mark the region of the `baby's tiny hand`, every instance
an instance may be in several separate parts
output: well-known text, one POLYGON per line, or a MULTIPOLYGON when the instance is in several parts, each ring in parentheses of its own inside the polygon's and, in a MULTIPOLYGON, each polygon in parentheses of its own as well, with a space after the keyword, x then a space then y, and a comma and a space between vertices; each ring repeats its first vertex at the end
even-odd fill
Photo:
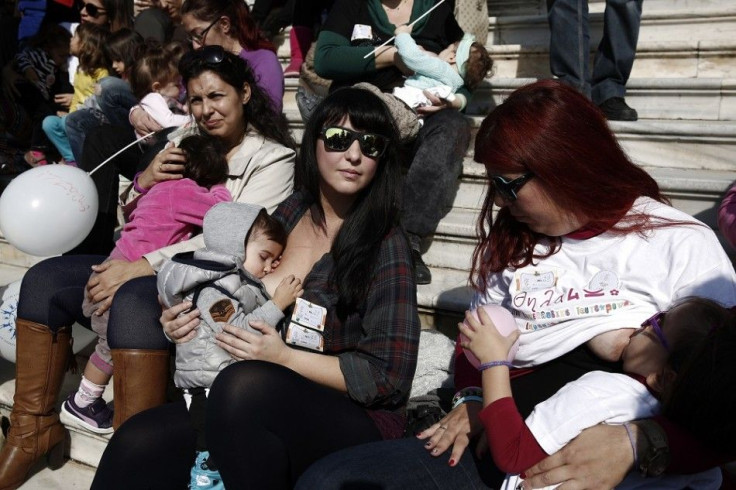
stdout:
POLYGON ((411 34, 412 30, 412 26, 408 25, 401 25, 396 28, 396 29, 394 34, 398 36, 400 34, 404 33, 411 34))
POLYGON ((302 295, 303 291, 302 285, 300 280, 292 275, 285 277, 277 287, 273 297, 273 301, 279 309, 284 310, 289 306, 294 303, 296 299, 302 295))

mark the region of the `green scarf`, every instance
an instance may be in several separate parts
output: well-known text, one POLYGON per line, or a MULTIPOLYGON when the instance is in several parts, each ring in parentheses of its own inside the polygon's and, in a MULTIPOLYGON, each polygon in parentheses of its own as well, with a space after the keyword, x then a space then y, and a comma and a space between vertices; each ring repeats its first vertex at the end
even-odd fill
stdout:
MULTIPOLYGON (((393 34, 396 28, 394 24, 390 23, 380 0, 368 0, 368 6, 371 17, 374 22, 376 27, 382 31, 393 34)), ((435 5, 436 0, 414 0, 412 11, 410 18, 410 22, 419 17, 435 5)), ((430 16, 436 14, 433 12, 429 16, 425 17, 412 27, 412 34, 417 34, 421 32, 430 16)))

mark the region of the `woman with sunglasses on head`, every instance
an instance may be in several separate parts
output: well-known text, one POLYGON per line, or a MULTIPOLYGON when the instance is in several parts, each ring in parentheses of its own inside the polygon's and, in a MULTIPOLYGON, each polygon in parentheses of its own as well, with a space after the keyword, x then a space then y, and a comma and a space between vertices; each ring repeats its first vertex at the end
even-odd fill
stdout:
MULTIPOLYGON (((600 110, 576 90, 549 79, 518 89, 483 121, 475 140, 475 159, 484 164, 490 183, 478 222, 479 243, 473 257, 471 283, 476 292, 470 308, 488 304, 501 305, 512 312, 521 333, 510 384, 521 415, 527 416, 536 404, 556 393, 563 385, 592 370, 621 372, 621 352, 644 319, 689 295, 711 299, 729 307, 736 304, 736 273, 711 229, 685 213, 668 206, 654 179, 626 157, 600 110)), ((503 474, 495 472, 488 456, 476 466, 474 456, 486 447, 479 415, 482 405, 481 373, 469 363, 459 341, 456 349, 454 409, 437 422, 411 439, 357 448, 326 458, 305 474, 302 488, 333 489, 356 475, 380 488, 436 488, 483 488, 499 484, 503 474), (392 461, 392 468, 382 473, 370 470, 380 461, 392 461)), ((533 480, 535 485, 572 479, 585 488, 612 488, 632 468, 633 456, 627 432, 620 426, 596 426, 583 432, 581 437, 595 440, 582 451, 574 439, 551 463, 570 462, 574 465, 533 480), (593 459, 603 467, 585 467, 593 459)), ((632 424, 632 434, 640 437, 638 460, 649 476, 656 475, 652 460, 666 449, 650 446, 639 428, 660 432, 659 424, 632 424)), ((694 472, 715 466, 717 461, 695 469, 679 460, 671 468, 694 472)), ((688 441, 682 454, 700 454, 697 443, 688 441)), ((541 467, 552 468, 548 460, 541 467)))
MULTIPOLYGON (((317 321, 299 321, 313 328, 297 325, 298 314, 280 326, 251 321, 260 336, 226 325, 217 343, 239 362, 223 370, 214 381, 207 401, 207 443, 226 488, 290 489, 307 466, 320 457, 341 448, 403 435, 405 408, 416 363, 420 324, 417 316, 416 289, 411 270, 411 250, 398 224, 400 167, 396 144, 398 135, 385 105, 370 92, 349 88, 333 92, 316 109, 305 130, 296 171, 296 192, 281 204, 273 215, 283 223, 289 235, 279 266, 262 280, 270 292, 289 274, 303 280, 303 299, 311 303, 317 321)), ((127 421, 113 437, 102 458, 92 488, 181 488, 186 484, 195 449, 195 439, 184 401, 143 412, 127 421)), ((183 303, 163 312, 161 319, 166 334, 176 343, 188 342, 196 333, 199 311, 188 311, 192 304, 183 303)))
MULTIPOLYGON (((158 321, 161 311, 157 298, 155 271, 168 258, 177 253, 202 247, 203 243, 200 236, 155 251, 134 262, 113 260, 102 263, 106 257, 83 255, 55 257, 38 263, 27 272, 22 281, 16 325, 17 379, 10 431, 0 456, 0 488, 14 488, 22 483, 35 463, 45 455, 59 457, 50 462, 58 464, 63 460, 65 431, 54 408, 71 352, 71 325, 76 321, 89 328, 89 318, 85 318, 80 307, 85 294, 93 301, 104 301, 103 312, 109 308, 108 342, 112 350, 115 398, 113 423, 116 428, 131 414, 164 402, 169 360, 169 345, 158 321), (99 274, 90 280, 91 269, 99 274)), ((181 60, 180 71, 187 87, 188 101, 194 122, 169 135, 172 144, 156 155, 135 178, 131 189, 124 195, 126 216, 134 209, 138 198, 158 182, 181 179, 186 154, 175 145, 189 134, 202 132, 216 137, 225 143, 229 171, 225 185, 235 200, 259 204, 271 210, 292 193, 295 155, 292 139, 282 115, 275 113, 244 61, 215 45, 190 54, 181 60)))

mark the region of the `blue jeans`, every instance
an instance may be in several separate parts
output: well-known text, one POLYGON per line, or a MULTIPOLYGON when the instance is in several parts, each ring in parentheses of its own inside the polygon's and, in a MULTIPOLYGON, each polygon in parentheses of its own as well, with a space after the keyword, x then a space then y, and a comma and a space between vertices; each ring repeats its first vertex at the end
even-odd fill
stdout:
POLYGON ((588 0, 547 0, 548 16, 551 37, 550 42, 550 68, 552 73, 562 81, 576 88, 592 99, 594 103, 599 104, 612 97, 623 97, 626 91, 625 87, 630 75, 635 57, 641 19, 643 0, 607 0, 604 16, 603 36, 595 55, 592 75, 589 68, 590 38, 588 0))
POLYGON ((80 109, 70 114, 67 118, 65 127, 72 151, 77 161, 81 160, 86 136, 92 129, 107 123, 117 126, 126 127, 132 128, 127 120, 130 109, 139 102, 132 93, 128 83, 116 77, 105 77, 100 82, 101 92, 97 99, 99 110, 90 108, 80 109))
POLYGON ((42 127, 47 136, 57 149, 64 160, 68 162, 76 162, 65 128, 65 121, 68 116, 47 116, 42 123, 42 127))
POLYGON ((424 441, 411 437, 402 439, 375 442, 352 447, 335 452, 314 463, 300 478, 295 486, 295 490, 437 490, 449 490, 456 489, 469 490, 494 488, 484 483, 478 469, 485 463, 492 464, 484 460, 479 464, 475 461, 470 451, 466 450, 456 466, 450 467, 448 463, 449 452, 437 457, 431 456, 423 446, 424 441))

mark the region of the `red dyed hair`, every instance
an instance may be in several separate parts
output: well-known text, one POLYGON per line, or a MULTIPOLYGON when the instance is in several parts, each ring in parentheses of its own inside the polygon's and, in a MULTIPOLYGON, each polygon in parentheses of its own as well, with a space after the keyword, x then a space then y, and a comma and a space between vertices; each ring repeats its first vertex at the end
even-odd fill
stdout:
MULTIPOLYGON (((627 214, 636 199, 643 196, 667 203, 656 182, 648 173, 631 162, 620 146, 599 109, 575 89, 554 80, 544 80, 522 87, 514 92, 483 121, 475 140, 475 160, 484 164, 488 175, 511 174, 532 172, 536 183, 562 210, 585 218, 586 228, 624 234, 645 231, 673 223, 652 222, 647 214, 627 214)), ((495 195, 495 188, 490 184, 477 225, 480 242, 474 252, 470 281, 475 289, 485 291, 489 274, 500 272, 509 267, 517 268, 531 264, 533 260, 550 256, 559 250, 560 238, 538 234, 513 218, 506 207, 499 210, 495 219, 492 214, 495 195), (534 249, 539 242, 549 244, 546 252, 535 254, 534 249)))
POLYGON ((276 48, 263 34, 259 29, 250 13, 248 6, 243 0, 186 0, 181 8, 181 15, 191 14, 198 19, 207 22, 213 22, 218 18, 224 16, 229 18, 234 37, 237 37, 241 46, 248 50, 266 49, 276 52, 276 48))

